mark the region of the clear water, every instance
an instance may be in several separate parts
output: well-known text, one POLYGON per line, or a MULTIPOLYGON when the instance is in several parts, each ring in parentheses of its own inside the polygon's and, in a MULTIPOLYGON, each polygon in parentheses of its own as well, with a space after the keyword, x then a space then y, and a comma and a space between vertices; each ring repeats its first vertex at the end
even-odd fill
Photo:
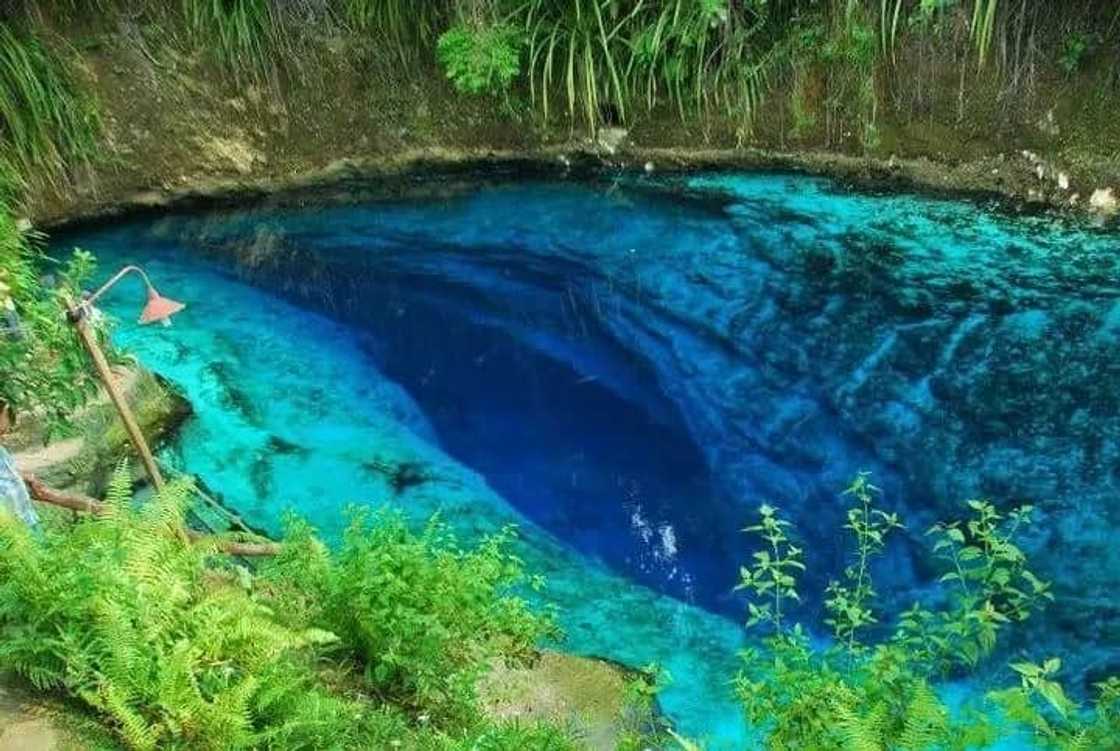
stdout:
MULTIPOLYGON (((197 412, 166 456, 204 482, 254 524, 273 531, 291 508, 334 537, 347 504, 395 504, 419 519, 438 511, 471 538, 519 522, 528 565, 546 576, 567 633, 566 648, 639 666, 657 661, 675 678, 661 702, 681 730, 718 748, 742 747, 748 736, 727 687, 745 635, 734 573, 752 549, 740 531, 761 501, 778 504, 795 519, 811 557, 807 591, 816 592, 843 567, 840 491, 854 472, 870 468, 914 529, 892 548, 877 577, 886 599, 903 604, 923 594, 933 574, 919 531, 973 495, 1042 501, 1048 525, 1029 541, 1062 592, 1080 598, 1081 619, 1044 619, 1030 638, 1053 653, 1075 650, 1091 665, 1120 664, 1116 619, 1107 594, 1120 581, 1113 483, 1120 475, 1120 411, 1108 382, 1120 333, 1117 235, 1038 219, 1012 219, 969 204, 913 197, 852 195, 825 180, 755 173, 656 180, 455 180, 411 197, 340 202, 305 201, 271 208, 162 217, 80 230, 55 241, 97 251, 105 269, 141 261, 164 293, 189 304, 170 329, 142 329, 130 323, 141 291, 121 289, 106 306, 122 319, 116 340, 186 392, 197 412), (1067 561, 1045 557, 1059 542, 1067 561)), ((810 597, 801 617, 816 623, 820 597, 810 597)))

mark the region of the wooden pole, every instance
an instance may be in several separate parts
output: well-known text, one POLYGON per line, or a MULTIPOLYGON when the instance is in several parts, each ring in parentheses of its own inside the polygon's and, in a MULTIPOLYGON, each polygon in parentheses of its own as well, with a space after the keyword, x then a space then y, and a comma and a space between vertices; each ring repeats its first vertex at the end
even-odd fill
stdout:
POLYGON ((131 442, 138 453, 148 475, 157 491, 162 490, 165 483, 148 445, 126 400, 114 383, 113 375, 107 359, 96 340, 96 336, 89 326, 85 310, 80 308, 71 308, 70 314, 81 341, 91 358, 98 375, 123 422, 131 442))

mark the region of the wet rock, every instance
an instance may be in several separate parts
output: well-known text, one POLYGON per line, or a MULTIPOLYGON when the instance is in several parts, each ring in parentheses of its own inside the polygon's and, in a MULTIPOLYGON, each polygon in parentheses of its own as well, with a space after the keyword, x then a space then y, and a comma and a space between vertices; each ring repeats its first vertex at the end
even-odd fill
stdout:
POLYGON ((430 473, 423 464, 413 461, 396 462, 376 457, 363 463, 363 468, 369 473, 386 478, 394 493, 400 495, 410 489, 428 483, 432 478, 430 473))

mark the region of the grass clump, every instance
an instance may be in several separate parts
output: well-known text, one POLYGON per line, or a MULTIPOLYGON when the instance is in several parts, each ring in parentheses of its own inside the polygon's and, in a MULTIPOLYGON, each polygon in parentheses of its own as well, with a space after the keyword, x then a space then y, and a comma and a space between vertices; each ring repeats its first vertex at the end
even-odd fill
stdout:
POLYGON ((447 28, 452 18, 455 3, 451 0, 426 0, 419 2, 412 0, 343 0, 345 16, 356 29, 364 33, 369 33, 392 47, 397 56, 405 63, 415 63, 418 51, 423 52, 429 50, 432 44, 447 28))
POLYGON ((211 49, 219 62, 239 76, 260 77, 270 75, 283 55, 284 32, 272 0, 181 0, 188 31, 195 43, 204 48, 211 49))
POLYGON ((107 496, 105 514, 69 524, 58 522, 37 533, 3 512, 0 517, 0 668, 17 672, 41 690, 58 692, 89 708, 129 749, 240 749, 401 748, 437 751, 574 748, 562 730, 546 725, 490 722, 478 711, 472 684, 495 659, 519 660, 545 630, 547 621, 505 589, 520 577, 520 565, 504 551, 510 533, 502 533, 471 552, 458 549, 438 521, 416 536, 395 515, 357 516, 339 553, 329 553, 304 524, 293 523, 283 556, 258 576, 223 554, 216 539, 187 543, 177 534, 187 519, 193 489, 184 482, 173 483, 142 506, 132 502, 128 473, 118 469, 107 496))
POLYGON ((17 189, 32 175, 45 180, 58 180, 74 164, 90 159, 94 154, 95 140, 100 127, 96 109, 84 94, 67 64, 62 58, 19 24, 0 22, 0 198, 12 199, 17 189))

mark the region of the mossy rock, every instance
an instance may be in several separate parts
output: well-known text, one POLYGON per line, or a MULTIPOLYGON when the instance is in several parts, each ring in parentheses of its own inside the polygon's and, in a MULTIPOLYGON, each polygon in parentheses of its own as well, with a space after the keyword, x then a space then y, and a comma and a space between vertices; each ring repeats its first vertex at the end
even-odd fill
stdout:
MULTIPOLYGON (((22 419, 14 431, 3 436, 3 444, 13 451, 18 465, 22 470, 36 474, 47 484, 57 488, 73 490, 98 497, 103 493, 113 469, 125 458, 139 463, 119 416, 106 395, 101 394, 73 418, 72 428, 67 436, 56 438, 48 435, 44 422, 32 416, 22 419)), ((168 440, 191 413, 190 403, 164 380, 146 370, 134 367, 115 371, 118 386, 124 393, 143 433, 155 451, 168 440)), ((135 468, 133 477, 143 477, 143 469, 135 468)))
POLYGON ((628 684, 637 677, 637 673, 625 667, 609 661, 545 650, 532 663, 525 667, 496 666, 480 684, 480 693, 485 711, 490 718, 529 722, 548 721, 572 728, 587 749, 611 751, 616 748, 625 715, 628 684))

